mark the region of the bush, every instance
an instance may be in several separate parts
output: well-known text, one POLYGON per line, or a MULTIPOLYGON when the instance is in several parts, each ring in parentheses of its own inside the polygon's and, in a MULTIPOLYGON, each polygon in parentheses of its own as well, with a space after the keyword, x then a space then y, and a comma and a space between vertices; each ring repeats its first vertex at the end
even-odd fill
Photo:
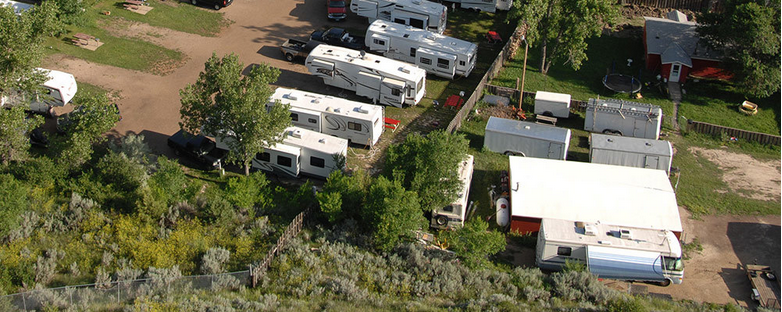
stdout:
POLYGON ((202 258, 201 269, 202 274, 218 274, 224 272, 224 264, 229 261, 230 255, 230 251, 223 248, 218 247, 208 249, 202 258))
POLYGON ((649 311, 644 302, 635 297, 631 296, 620 296, 608 302, 606 306, 606 311, 611 312, 644 312, 649 311))
POLYGON ((0 199, 0 238, 6 237, 10 231, 18 226, 22 212, 29 209, 29 202, 28 198, 29 188, 22 183, 16 180, 13 176, 6 174, 0 174, 0 199))
POLYGON ((181 167, 177 162, 169 160, 168 158, 162 156, 157 159, 158 165, 158 170, 150 176, 149 181, 150 188, 155 199, 163 203, 168 206, 186 200, 188 194, 184 191, 187 189, 188 179, 181 167))
POLYGON ((271 205, 271 198, 268 186, 269 182, 261 171, 257 171, 246 177, 235 177, 229 178, 226 189, 226 197, 234 206, 246 209, 253 212, 252 208, 257 206, 261 211, 271 205))
POLYGON ((603 304, 613 299, 618 295, 616 291, 608 288, 602 283, 595 276, 590 273, 582 271, 563 271, 554 273, 550 276, 553 293, 562 299, 568 301, 577 301, 581 302, 585 301, 603 304))
POLYGON ((454 232, 450 231, 441 232, 443 236, 450 245, 450 249, 454 250, 465 262, 469 267, 476 268, 485 268, 489 266, 487 256, 493 255, 504 250, 506 244, 505 237, 502 233, 495 231, 488 231, 488 223, 479 218, 469 222, 462 228, 454 232))

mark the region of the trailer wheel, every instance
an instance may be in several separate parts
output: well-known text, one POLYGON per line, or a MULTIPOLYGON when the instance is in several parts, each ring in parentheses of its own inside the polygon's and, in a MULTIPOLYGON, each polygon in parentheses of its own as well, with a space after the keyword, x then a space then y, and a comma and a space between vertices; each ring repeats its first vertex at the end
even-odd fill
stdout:
POLYGON ((666 280, 659 282, 658 285, 663 287, 667 287, 671 285, 672 281, 670 279, 666 279, 666 280))
POLYGON ((445 226, 447 223, 447 217, 443 215, 440 215, 435 218, 437 225, 441 226, 445 226))
POLYGON ((193 5, 197 5, 197 0, 191 0, 191 4, 193 5))
POLYGON ((614 135, 623 136, 623 133, 621 131, 617 130, 616 129, 613 133, 614 135))
POLYGON ((610 135, 613 134, 613 130, 609 129, 606 129, 601 132, 604 134, 610 135))
POLYGON ((285 56, 286 60, 290 62, 292 62, 294 59, 294 55, 290 53, 286 53, 285 56))

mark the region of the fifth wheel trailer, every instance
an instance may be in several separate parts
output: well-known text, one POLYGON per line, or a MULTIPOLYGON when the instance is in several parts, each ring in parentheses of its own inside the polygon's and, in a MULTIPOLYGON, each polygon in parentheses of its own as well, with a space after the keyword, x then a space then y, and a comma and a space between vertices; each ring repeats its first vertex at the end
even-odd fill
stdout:
POLYGON ((662 110, 659 106, 650 104, 633 102, 613 99, 589 99, 585 113, 584 130, 592 132, 652 139, 658 139, 663 115, 662 110))
POLYGON ((358 95, 366 97, 379 104, 401 107, 405 105, 416 105, 424 97, 426 71, 414 65, 399 61, 350 49, 321 44, 314 48, 308 56, 305 63, 310 73, 317 77, 321 77, 325 84, 353 91, 358 95))
POLYGON ((590 162, 603 164, 655 169, 663 170, 669 173, 672 162, 673 152, 671 143, 663 140, 656 140, 640 138, 624 137, 592 133, 590 137, 590 149, 589 154, 590 162))
POLYGON ((441 4, 423 0, 352 0, 350 6, 351 11, 356 14, 368 18, 369 22, 379 19, 427 30, 441 34, 445 31, 447 19, 447 8, 441 4))
POLYGON ((485 129, 484 147, 495 152, 511 155, 519 155, 529 157, 565 160, 566 158, 572 132, 568 129, 522 121, 500 118, 492 116, 489 119, 485 129))
POLYGON ((352 143, 372 146, 379 140, 384 128, 384 110, 382 106, 356 102, 340 98, 297 90, 282 88, 277 88, 275 92, 270 98, 267 107, 273 105, 278 101, 283 104, 289 104, 293 126, 299 127, 345 139, 352 143))
POLYGON ((0 106, 25 105, 29 105, 29 110, 36 113, 53 115, 53 108, 67 105, 74 97, 78 89, 74 75, 60 71, 38 68, 35 70, 45 73, 48 79, 41 86, 44 94, 25 94, 17 92, 12 92, 11 96, 0 98, 0 106))
POLYGON ((386 57, 414 64, 431 74, 453 80, 455 75, 467 77, 475 67, 477 56, 477 45, 470 42, 442 35, 429 31, 415 28, 381 20, 376 20, 371 24, 366 33, 365 45, 373 52, 379 53, 386 57))
POLYGON ((569 262, 584 264, 589 272, 599 277, 622 280, 653 282, 666 286, 672 284, 682 284, 684 269, 681 257, 681 245, 672 231, 634 228, 596 223, 589 223, 555 219, 543 219, 537 239, 536 254, 536 265, 546 270, 561 270, 569 262))
POLYGON ((473 173, 474 163, 474 157, 468 154, 459 164, 458 172, 458 176, 462 186, 458 194, 458 199, 446 207, 435 209, 432 213, 431 227, 443 229, 446 228, 457 228, 463 226, 466 216, 467 210, 469 209, 468 200, 473 173))

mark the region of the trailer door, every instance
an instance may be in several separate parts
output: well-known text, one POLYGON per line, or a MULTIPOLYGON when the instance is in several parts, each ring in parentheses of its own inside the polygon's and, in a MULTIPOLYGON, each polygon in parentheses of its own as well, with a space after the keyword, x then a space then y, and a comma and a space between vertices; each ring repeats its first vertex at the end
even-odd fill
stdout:
POLYGON ((548 154, 547 158, 561 160, 562 158, 562 144, 551 142, 549 142, 549 145, 548 154))
POLYGON ((647 136, 647 128, 649 127, 650 123, 645 119, 635 119, 633 134, 633 137, 646 138, 650 138, 648 137, 647 136))
POLYGON ((425 48, 419 48, 417 51, 416 65, 435 75, 446 78, 453 79, 456 69, 456 55, 440 52, 425 48))
POLYGON ((334 63, 318 59, 313 59, 308 65, 310 72, 314 75, 326 79, 333 79, 334 75, 335 67, 334 63))
POLYGON ((369 47, 371 51, 379 52, 385 54, 389 49, 389 44, 390 42, 389 37, 376 34, 372 34, 370 38, 369 47))
POLYGON ((404 102, 405 98, 405 85, 404 81, 399 80, 390 78, 384 78, 380 86, 380 103, 390 105, 397 107, 401 107, 404 102))
POLYGON ((381 77, 372 73, 362 71, 358 73, 358 80, 356 84, 356 94, 358 95, 367 97, 374 100, 380 100, 380 91, 381 77))
POLYGON ((647 168, 658 169, 659 163, 659 156, 647 156, 649 155, 645 156, 645 162, 644 167, 647 168))

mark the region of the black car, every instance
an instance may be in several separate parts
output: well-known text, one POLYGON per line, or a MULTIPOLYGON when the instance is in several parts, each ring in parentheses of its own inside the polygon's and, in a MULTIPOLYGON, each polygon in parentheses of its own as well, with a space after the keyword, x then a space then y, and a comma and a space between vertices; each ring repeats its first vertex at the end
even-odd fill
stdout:
POLYGON ((336 28, 331 28, 325 31, 315 31, 311 34, 310 39, 312 41, 317 41, 336 46, 357 50, 365 50, 368 48, 364 45, 365 37, 357 36, 353 36, 344 29, 334 27, 336 28))
POLYGON ((201 135, 193 135, 181 129, 167 140, 169 146, 174 149, 176 155, 186 155, 203 167, 207 169, 213 169, 219 166, 229 151, 217 147, 214 141, 201 135))
POLYGON ((219 10, 223 7, 227 7, 227 6, 231 5, 233 0, 190 0, 191 4, 196 5, 207 5, 214 8, 215 10, 219 10))

